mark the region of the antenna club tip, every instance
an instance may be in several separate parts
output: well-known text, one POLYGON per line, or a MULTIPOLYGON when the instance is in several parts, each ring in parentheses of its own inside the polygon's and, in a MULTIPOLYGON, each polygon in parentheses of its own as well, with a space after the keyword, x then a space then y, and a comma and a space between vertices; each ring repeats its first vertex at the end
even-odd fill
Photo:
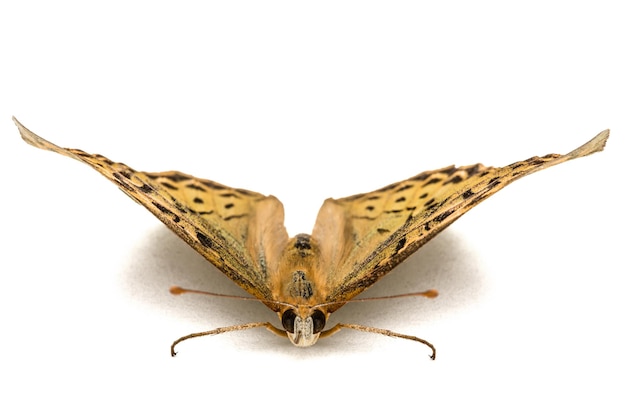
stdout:
POLYGON ((184 289, 178 286, 172 286, 169 290, 170 293, 174 295, 179 295, 184 293, 185 291, 184 289))
POLYGON ((430 298, 434 298, 438 296, 439 295, 438 291, 434 289, 431 289, 426 291, 422 294, 426 297, 430 298))

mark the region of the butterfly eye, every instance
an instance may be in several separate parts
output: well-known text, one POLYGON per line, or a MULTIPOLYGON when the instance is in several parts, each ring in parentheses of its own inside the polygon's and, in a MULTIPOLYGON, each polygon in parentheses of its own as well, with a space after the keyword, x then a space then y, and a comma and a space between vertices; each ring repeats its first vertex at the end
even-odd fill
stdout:
POLYGON ((294 333, 295 329, 295 324, 296 314, 294 310, 293 309, 289 309, 284 312, 282 316, 282 324, 286 331, 290 333, 294 333))
POLYGON ((319 310, 315 310, 312 314, 311 317, 313 321, 313 332, 314 334, 318 333, 322 331, 326 323, 326 318, 324 314, 324 313, 319 310))

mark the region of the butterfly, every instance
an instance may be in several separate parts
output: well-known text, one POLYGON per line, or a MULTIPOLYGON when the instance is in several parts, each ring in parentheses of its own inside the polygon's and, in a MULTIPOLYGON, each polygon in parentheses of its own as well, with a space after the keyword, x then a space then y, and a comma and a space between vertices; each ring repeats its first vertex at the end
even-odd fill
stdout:
MULTIPOLYGON (((477 164, 459 167, 453 166, 425 172, 374 191, 338 199, 327 198, 320 209, 312 233, 289 237, 285 228, 283 206, 277 198, 172 171, 154 173, 138 171, 100 155, 54 145, 27 129, 14 118, 23 139, 31 145, 76 159, 89 165, 118 186, 122 191, 151 212, 194 249, 242 288, 277 314, 283 328, 279 328, 268 322, 256 322, 219 328, 178 338, 171 346, 172 357, 178 343, 191 338, 259 327, 264 327, 279 335, 288 337, 295 346, 306 347, 315 344, 319 337, 328 336, 344 328, 370 332, 417 341, 431 348, 431 358, 435 360, 436 350, 430 342, 417 337, 362 325, 340 323, 325 331, 325 327, 330 315, 380 279, 436 235, 473 207, 517 179, 545 168, 603 150, 610 133, 605 130, 580 147, 564 155, 554 154, 531 158, 498 168, 477 164)), ((216 294, 174 287, 169 290, 174 294, 191 293, 216 294)), ((437 296, 435 289, 407 295, 437 296)))

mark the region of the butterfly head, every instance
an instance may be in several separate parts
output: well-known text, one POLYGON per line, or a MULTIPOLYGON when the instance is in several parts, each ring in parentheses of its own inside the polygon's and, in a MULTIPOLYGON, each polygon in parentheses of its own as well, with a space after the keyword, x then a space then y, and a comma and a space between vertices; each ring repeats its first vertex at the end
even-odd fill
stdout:
POLYGON ((326 314, 319 309, 301 308, 289 308, 282 313, 281 318, 282 324, 286 332, 288 337, 293 344, 299 347, 307 347, 316 343, 326 323, 326 314))

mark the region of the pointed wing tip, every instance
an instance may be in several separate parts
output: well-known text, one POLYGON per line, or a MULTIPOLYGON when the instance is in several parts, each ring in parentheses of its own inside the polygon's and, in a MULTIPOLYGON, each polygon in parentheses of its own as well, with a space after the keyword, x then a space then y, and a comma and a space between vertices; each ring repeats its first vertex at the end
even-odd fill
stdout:
POLYGON ((606 145, 606 141, 607 142, 610 135, 610 129, 605 129, 605 130, 601 132, 592 139, 592 141, 595 141, 599 143, 598 151, 602 151, 606 145))
POLYGON ((19 131, 23 138, 23 131, 27 130, 17 119, 15 116, 12 116, 12 119, 15 124, 17 127, 19 131))
POLYGON ((32 132, 19 122, 15 116, 11 118, 16 125, 23 140, 28 143, 34 146, 40 147, 38 143, 42 139, 32 132))
POLYGON ((586 156, 592 154, 596 152, 601 152, 605 147, 608 140, 611 130, 607 129, 597 134, 593 139, 592 139, 583 145, 569 153, 567 156, 571 158, 576 158, 586 156))
POLYGON ((22 139, 27 143, 33 146, 41 149, 50 150, 58 152, 58 147, 50 142, 44 139, 38 135, 31 131, 22 124, 13 116, 12 119, 16 125, 18 129, 22 139))
POLYGON ((610 135, 610 129, 606 129, 599 133, 592 139, 588 142, 593 144, 594 152, 598 152, 603 150, 610 135))

